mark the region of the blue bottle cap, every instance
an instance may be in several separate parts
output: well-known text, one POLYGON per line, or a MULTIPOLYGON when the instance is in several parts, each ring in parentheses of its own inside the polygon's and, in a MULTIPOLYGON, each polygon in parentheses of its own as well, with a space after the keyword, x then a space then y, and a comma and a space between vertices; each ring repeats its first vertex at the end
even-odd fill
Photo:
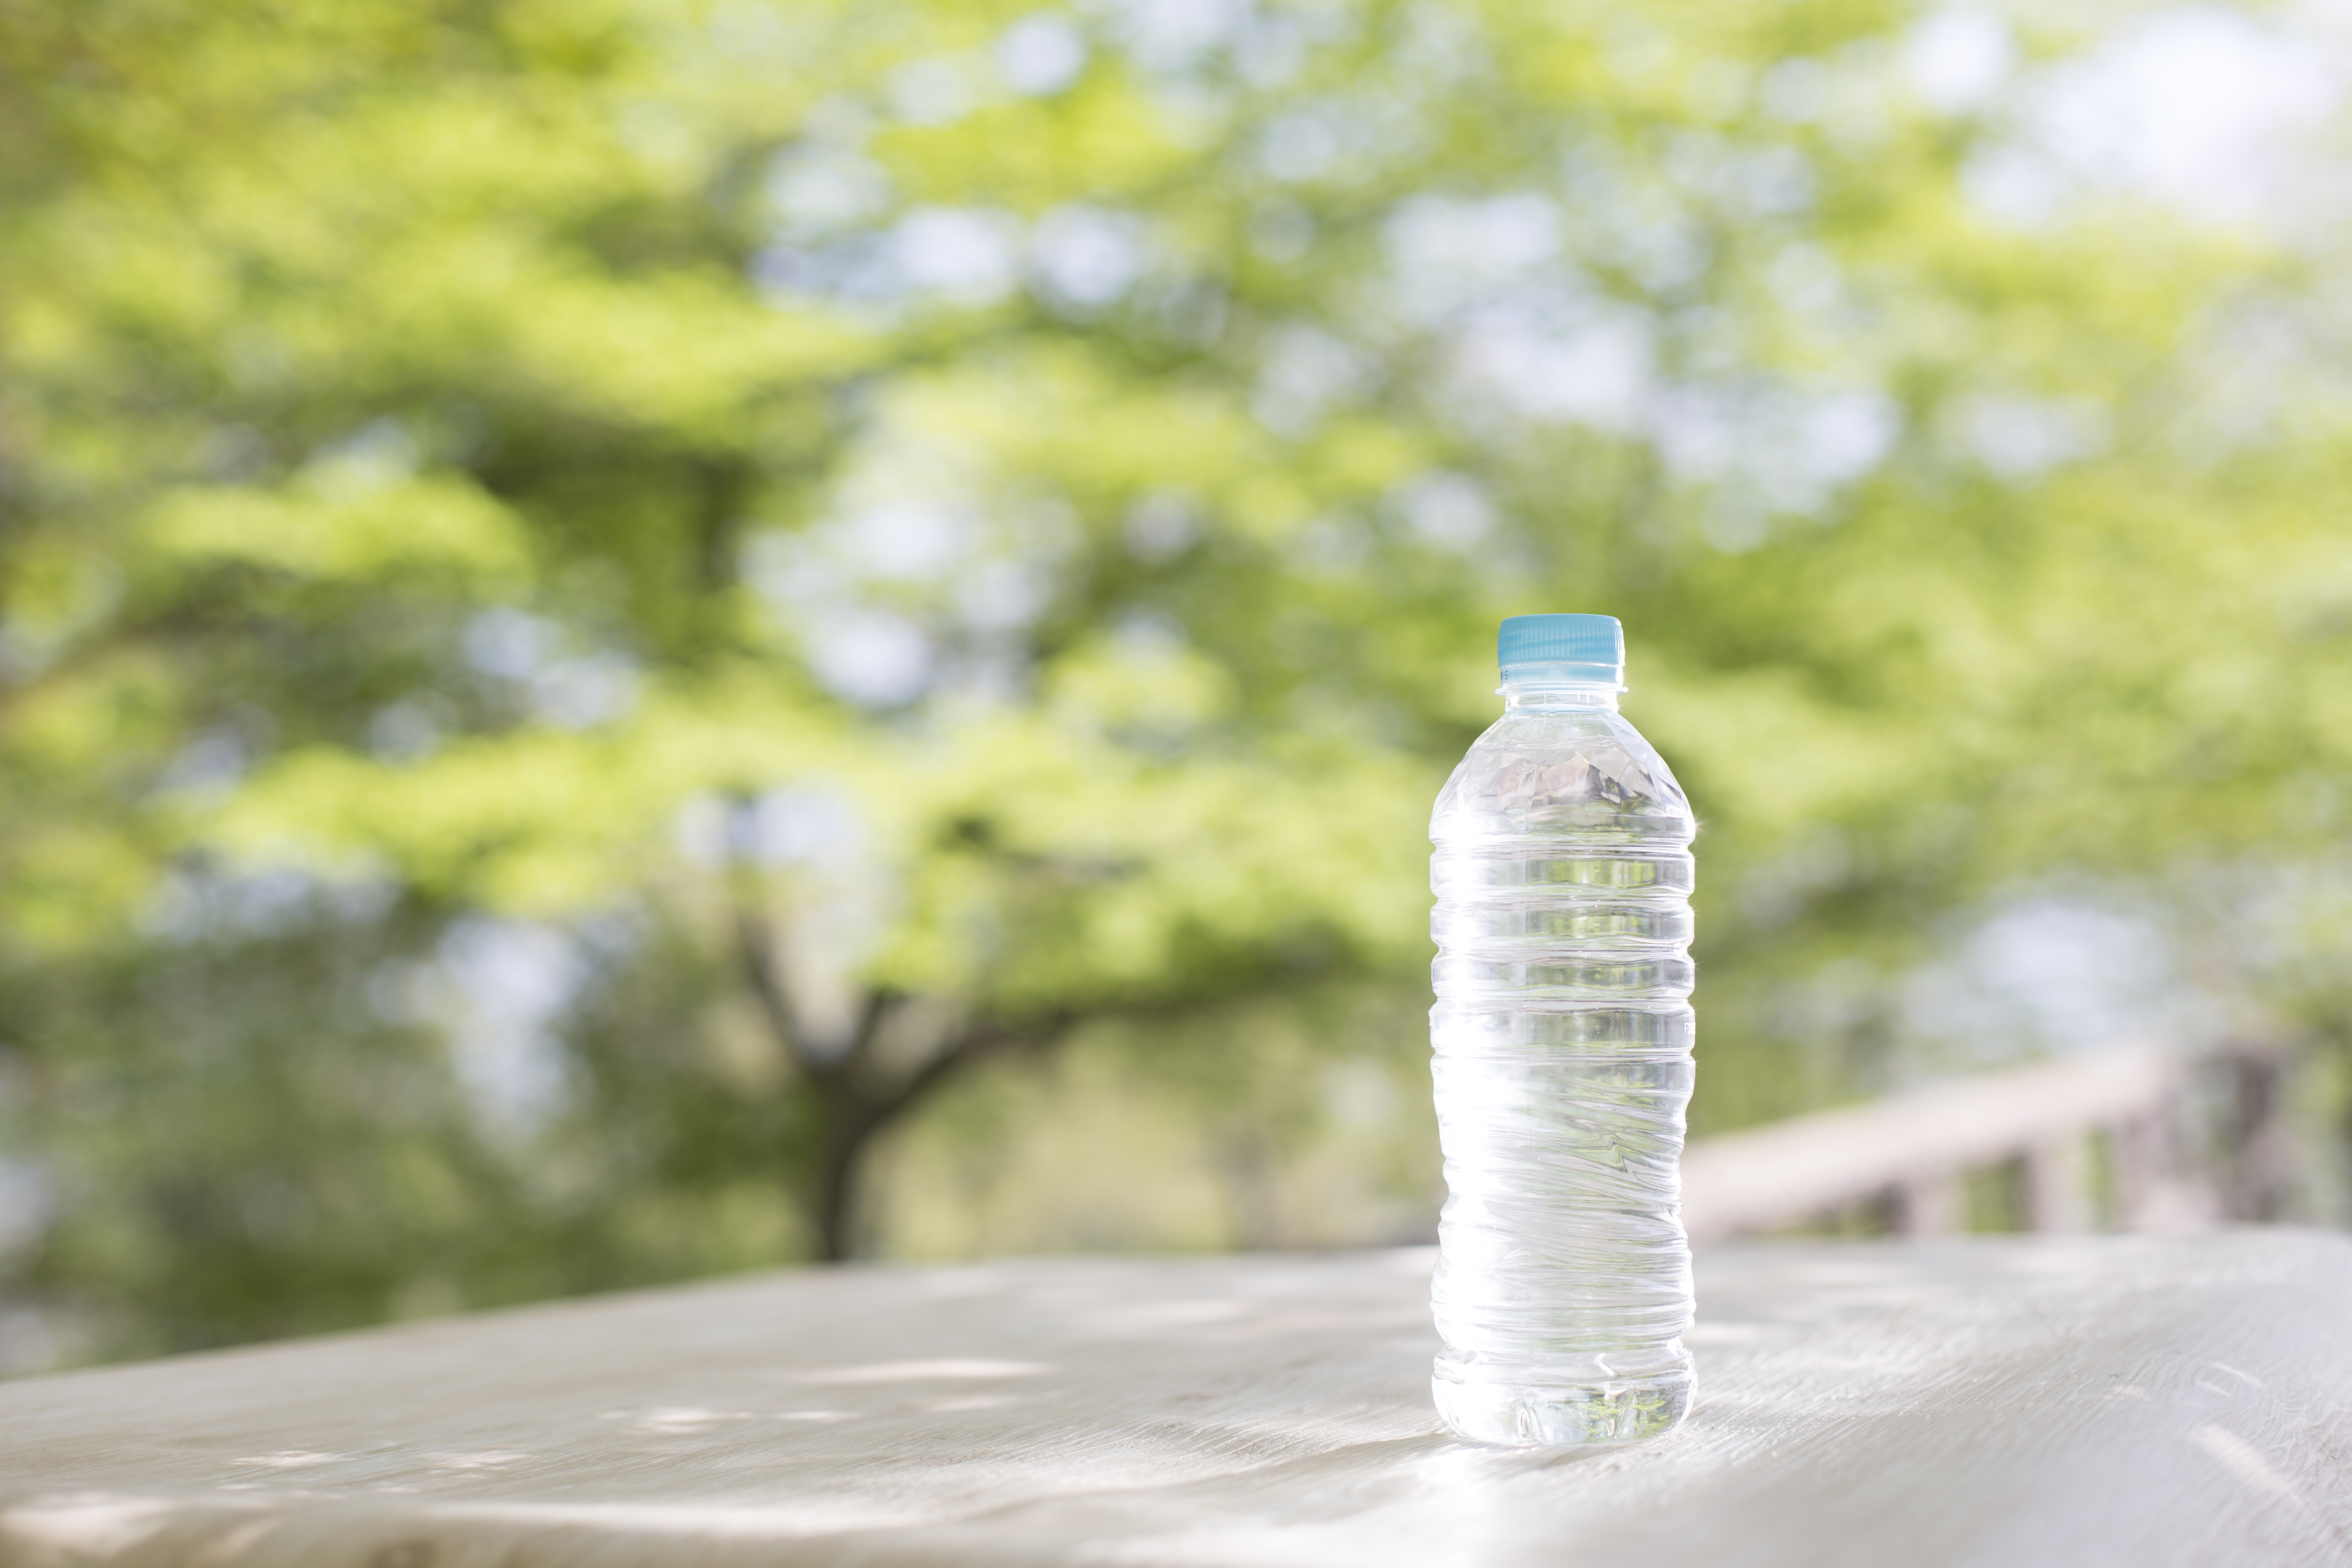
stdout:
POLYGON ((1528 679, 1599 683, 1622 688, 1624 658, 1622 625, 1615 617, 1603 615, 1566 613, 1514 616, 1501 622, 1497 644, 1498 662, 1503 680, 1528 679))

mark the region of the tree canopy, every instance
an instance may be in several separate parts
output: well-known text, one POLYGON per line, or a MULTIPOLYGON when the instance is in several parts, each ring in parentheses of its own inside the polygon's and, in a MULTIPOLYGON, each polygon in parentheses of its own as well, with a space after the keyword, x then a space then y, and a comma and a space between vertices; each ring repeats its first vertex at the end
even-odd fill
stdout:
MULTIPOLYGON (((1549 608, 1617 614, 1632 648, 1629 708, 1700 807, 1703 1122, 1722 1127, 1854 1091, 1892 1023, 1887 985, 1960 911, 2021 880, 2294 860, 2333 845, 2352 719, 2352 549, 2327 509, 2346 456, 2337 402, 2293 366, 2260 398, 2215 369, 2254 326, 2305 308, 2304 259, 2117 195, 2021 215, 1984 199, 1988 161, 2022 156, 2004 97, 1939 98, 1905 73, 1923 15, 1856 0, 1702 0, 1636 9, 1526 0, 1027 6, 795 0, 93 0, 0 12, 0 1038, 23 1209, 15 1289, 72 1310, 90 1352, 189 1344, 857 1247, 872 1142, 960 1076, 1111 1026, 1189 1051, 1245 1005, 1410 991, 1427 955, 1424 814, 1446 770, 1489 717, 1494 621, 1549 608), (467 1018, 464 994, 547 989, 531 1020, 467 1018), (1862 1000, 1827 1007, 1817 979, 1840 964, 1862 1000)), ((2084 41, 2020 19, 2021 72, 2084 41)))

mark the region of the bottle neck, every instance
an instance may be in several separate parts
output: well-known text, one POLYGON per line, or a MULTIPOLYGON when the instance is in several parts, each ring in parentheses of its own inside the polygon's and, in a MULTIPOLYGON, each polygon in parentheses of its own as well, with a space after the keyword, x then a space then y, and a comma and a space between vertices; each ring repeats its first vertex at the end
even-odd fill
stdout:
POLYGON ((1601 710, 1617 712, 1621 688, 1610 683, 1529 679, 1507 680, 1498 689, 1505 699, 1507 714, 1601 710))

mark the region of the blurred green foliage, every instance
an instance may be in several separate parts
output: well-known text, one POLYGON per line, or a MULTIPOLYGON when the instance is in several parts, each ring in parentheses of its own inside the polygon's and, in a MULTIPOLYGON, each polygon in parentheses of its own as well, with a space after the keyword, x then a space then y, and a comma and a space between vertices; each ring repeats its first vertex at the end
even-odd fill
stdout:
POLYGON ((1871 0, 1703 0, 1636 8, 1512 0, 1091 6, 783 0, 97 0, 0 7, 0 1003, 9 1160, 28 1196, 9 1290, 73 1326, 70 1355, 192 1345, 856 1248, 1336 1239, 1187 1189, 1121 1096, 1194 1107, 1244 1176, 1321 1138, 1368 1234, 1409 1234, 1432 1174, 1412 1140, 1332 1133, 1329 1105, 1412 1100, 1428 800, 1488 715, 1496 617, 1565 607, 1620 615, 1633 652, 1630 709, 1702 810, 1702 1128, 1739 1124, 1863 1089, 1895 1025, 1884 984, 1981 899, 2024 879, 2305 858, 2334 841, 2326 792, 2352 745, 2352 552, 2326 506, 2345 478, 2340 407, 2210 374, 2241 324, 2296 308, 2296 260, 2117 197, 2007 222, 1968 196, 1968 171, 2012 132, 1995 106, 1933 107, 1899 68, 1919 13, 1871 0), (1040 1228, 1001 1194, 1021 1162, 1071 1222, 1040 1228), (861 1198, 857 1174, 904 1134, 897 1174, 861 1198))

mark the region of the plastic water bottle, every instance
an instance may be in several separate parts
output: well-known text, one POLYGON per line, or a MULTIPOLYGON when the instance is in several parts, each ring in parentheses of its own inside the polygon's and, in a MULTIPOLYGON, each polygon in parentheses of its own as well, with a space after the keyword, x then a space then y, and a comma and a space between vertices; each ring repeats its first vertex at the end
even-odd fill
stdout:
POLYGON ((1504 620, 1497 643, 1506 712, 1474 745, 1442 791, 1433 814, 1433 1079, 1447 1184, 1432 1307, 1444 1346, 1432 1381, 1437 1410, 1460 1436, 1520 1447, 1621 1443, 1665 1432, 1686 1414, 1695 1382, 1682 1338, 1693 1311, 1688 1247, 1681 1221, 1679 1161, 1694 1075, 1691 941, 1694 816, 1664 762, 1617 710, 1624 658, 1620 623, 1600 615, 1542 615, 1504 620))

